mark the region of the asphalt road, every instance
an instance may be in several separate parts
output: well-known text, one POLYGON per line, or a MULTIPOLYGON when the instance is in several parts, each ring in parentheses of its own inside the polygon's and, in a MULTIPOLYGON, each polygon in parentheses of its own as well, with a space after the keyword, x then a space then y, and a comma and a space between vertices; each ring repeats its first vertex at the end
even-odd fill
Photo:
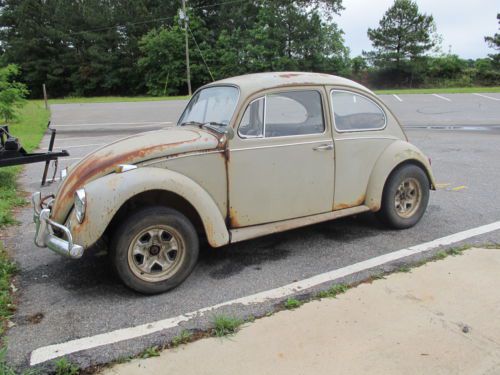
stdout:
MULTIPOLYGON (((7 244, 10 253, 21 267, 16 282, 19 291, 18 309, 13 319, 15 326, 8 331, 8 360, 19 368, 28 366, 31 352, 38 348, 176 316, 283 285, 401 249, 468 229, 500 220, 500 205, 498 198, 500 179, 498 164, 500 157, 500 94, 490 94, 486 97, 468 94, 438 96, 426 95, 381 96, 406 126, 409 139, 432 158, 433 168, 441 189, 432 193, 427 213, 416 227, 403 231, 385 230, 371 214, 324 223, 218 249, 203 248, 199 263, 194 272, 180 287, 166 294, 149 297, 139 295, 125 288, 111 272, 104 251, 92 251, 76 262, 33 246, 34 227, 30 207, 19 211, 20 226, 12 228, 7 244)), ((180 101, 159 102, 52 105, 52 124, 58 131, 57 147, 69 149, 71 157, 60 161, 60 168, 70 164, 101 145, 129 134, 167 126, 167 122, 175 123, 186 102, 180 101)), ((179 326, 141 337, 72 354, 67 357, 83 366, 95 365, 138 353, 148 347, 166 342, 180 331, 179 326)), ((259 304, 226 306, 216 311, 236 316, 263 315, 280 301, 272 300, 259 304)), ((31 192, 39 189, 42 168, 42 164, 27 166, 21 180, 24 190, 31 192)), ((192 329, 207 329, 215 312, 198 316, 180 325, 192 329)), ((464 241, 471 244, 500 243, 500 230, 464 241)), ((434 251, 383 266, 383 270, 390 269, 430 256, 434 251)), ((379 268, 345 277, 344 282, 354 282, 380 272, 379 268)), ((55 191, 55 183, 43 191, 55 191)), ((41 147, 49 142, 46 136, 41 147)))

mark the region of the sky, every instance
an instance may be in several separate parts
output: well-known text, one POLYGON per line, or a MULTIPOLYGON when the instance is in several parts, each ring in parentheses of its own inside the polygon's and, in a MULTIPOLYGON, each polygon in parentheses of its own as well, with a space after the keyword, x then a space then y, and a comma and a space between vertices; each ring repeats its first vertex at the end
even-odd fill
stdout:
MULTIPOLYGON (((443 37, 442 51, 447 54, 451 47, 451 52, 463 58, 482 58, 495 51, 484 42, 484 36, 491 36, 498 32, 498 24, 496 16, 500 11, 500 0, 416 0, 419 7, 420 12, 433 15, 437 26, 437 32, 443 37)), ((347 45, 351 51, 351 57, 360 55, 363 50, 368 51, 372 49, 371 43, 367 36, 367 28, 378 28, 378 23, 388 8, 393 4, 393 0, 343 0, 343 5, 345 9, 340 16, 335 16, 334 20, 345 33, 344 37, 347 45)))

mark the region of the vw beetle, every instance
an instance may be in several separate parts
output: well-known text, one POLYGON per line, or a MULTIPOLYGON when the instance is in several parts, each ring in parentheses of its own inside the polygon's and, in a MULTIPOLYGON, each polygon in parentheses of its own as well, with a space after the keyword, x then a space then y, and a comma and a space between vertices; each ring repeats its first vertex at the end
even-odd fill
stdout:
POLYGON ((290 72, 278 72, 247 75, 221 80, 202 87, 193 95, 176 126, 132 136, 107 145, 88 155, 62 173, 62 181, 54 198, 42 197, 38 191, 33 196, 36 229, 35 243, 72 258, 80 258, 84 251, 101 239, 106 240, 115 271, 128 287, 147 294, 164 292, 179 285, 192 271, 198 258, 200 238, 205 238, 213 248, 307 225, 370 211, 374 212, 390 227, 400 229, 409 228, 420 220, 428 204, 429 191, 436 187, 429 160, 417 147, 409 143, 397 119, 378 97, 366 88, 350 80, 326 74, 290 72))

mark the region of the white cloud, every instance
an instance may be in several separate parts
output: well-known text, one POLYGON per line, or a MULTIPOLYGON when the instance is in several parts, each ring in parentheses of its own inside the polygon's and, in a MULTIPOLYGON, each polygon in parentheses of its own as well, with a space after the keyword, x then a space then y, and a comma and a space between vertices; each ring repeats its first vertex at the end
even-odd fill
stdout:
MULTIPOLYGON (((495 16, 500 10, 500 5, 497 0, 458 1, 454 0, 416 0, 421 12, 434 15, 438 33, 443 36, 442 50, 447 53, 450 47, 452 52, 464 58, 481 58, 493 52, 484 41, 484 36, 491 35, 498 31, 498 24, 495 16)), ((367 51, 373 49, 367 35, 367 29, 377 27, 379 21, 387 9, 393 4, 393 0, 343 0, 344 10, 341 15, 334 18, 344 32, 347 46, 351 49, 351 56, 358 56, 363 50, 367 51)))

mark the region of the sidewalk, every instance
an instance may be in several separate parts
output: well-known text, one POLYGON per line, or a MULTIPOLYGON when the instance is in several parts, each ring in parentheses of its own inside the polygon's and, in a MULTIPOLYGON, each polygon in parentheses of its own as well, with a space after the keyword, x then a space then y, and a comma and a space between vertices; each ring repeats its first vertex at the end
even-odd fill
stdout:
POLYGON ((500 374, 500 250, 472 249, 461 255, 430 263, 406 273, 397 273, 369 284, 363 284, 334 299, 325 299, 308 303, 293 311, 284 311, 247 325, 234 336, 227 338, 208 338, 163 352, 158 357, 116 365, 102 372, 107 375, 152 374, 219 374, 287 374, 484 374, 493 375, 500 374))

